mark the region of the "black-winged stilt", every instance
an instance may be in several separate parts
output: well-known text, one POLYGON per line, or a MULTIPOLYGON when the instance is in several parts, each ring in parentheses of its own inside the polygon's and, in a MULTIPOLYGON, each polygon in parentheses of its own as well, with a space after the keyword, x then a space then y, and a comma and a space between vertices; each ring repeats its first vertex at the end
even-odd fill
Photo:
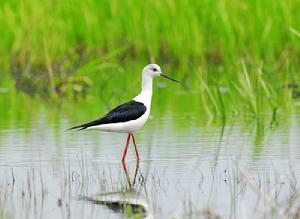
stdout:
POLYGON ((140 159, 134 136, 133 134, 145 124, 148 118, 150 113, 152 94, 152 88, 153 78, 158 76, 162 76, 173 81, 180 83, 180 82, 162 73, 160 67, 156 64, 149 64, 143 69, 142 74, 142 89, 139 95, 138 95, 130 101, 123 104, 115 108, 111 111, 101 118, 81 125, 75 126, 67 130, 77 129, 78 130, 90 129, 94 129, 102 131, 124 133, 128 133, 128 135, 125 148, 123 153, 122 160, 123 164, 125 159, 130 140, 130 137, 132 137, 133 142, 137 159, 139 161, 140 159))

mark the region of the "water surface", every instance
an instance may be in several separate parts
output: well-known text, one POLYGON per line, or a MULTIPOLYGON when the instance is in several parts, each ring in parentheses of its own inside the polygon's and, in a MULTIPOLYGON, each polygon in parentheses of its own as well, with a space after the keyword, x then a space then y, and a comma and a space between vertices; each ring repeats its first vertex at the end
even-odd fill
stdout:
MULTIPOLYGON (((186 110, 184 106, 176 110, 168 106, 162 111, 154 109, 146 126, 135 135, 142 160, 139 164, 135 179, 136 161, 132 143, 126 161, 128 176, 124 173, 121 158, 126 139, 126 134, 104 133, 95 131, 65 132, 67 128, 77 123, 84 122, 94 118, 96 109, 87 112, 81 103, 66 104, 61 107, 46 102, 37 104, 33 101, 21 107, 9 106, 0 109, 3 120, 0 124, 0 174, 1 178, 0 191, 0 212, 4 217, 13 218, 120 218, 133 216, 134 212, 123 210, 115 204, 111 205, 99 201, 104 195, 112 200, 120 197, 124 200, 129 195, 131 199, 142 202, 146 210, 141 216, 148 218, 199 218, 199 216, 216 215, 227 218, 240 218, 244 216, 270 216, 279 217, 284 209, 283 203, 291 199, 291 193, 297 191, 297 183, 300 171, 300 159, 299 114, 296 112, 288 114, 280 114, 274 119, 271 114, 262 115, 258 118, 250 117, 227 117, 226 120, 218 119, 210 120, 194 109, 186 110), (67 111, 76 107, 75 111, 67 111)), ((188 95, 182 95, 177 98, 188 98, 188 95)), ((105 110, 100 108, 98 117, 105 110)), ((31 98, 25 97, 25 102, 31 98)))

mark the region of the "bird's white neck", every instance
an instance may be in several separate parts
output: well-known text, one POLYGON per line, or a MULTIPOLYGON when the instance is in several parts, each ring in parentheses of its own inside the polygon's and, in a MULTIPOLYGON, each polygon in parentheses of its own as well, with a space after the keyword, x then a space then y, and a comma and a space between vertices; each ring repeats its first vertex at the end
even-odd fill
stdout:
POLYGON ((144 75, 143 73, 142 78, 142 89, 139 95, 134 98, 135 101, 141 102, 145 104, 146 106, 150 108, 151 105, 152 91, 153 77, 152 77, 148 75, 144 75))
POLYGON ((153 81, 153 77, 152 77, 148 75, 144 75, 143 73, 142 78, 142 92, 145 91, 151 91, 152 94, 152 87, 153 81))

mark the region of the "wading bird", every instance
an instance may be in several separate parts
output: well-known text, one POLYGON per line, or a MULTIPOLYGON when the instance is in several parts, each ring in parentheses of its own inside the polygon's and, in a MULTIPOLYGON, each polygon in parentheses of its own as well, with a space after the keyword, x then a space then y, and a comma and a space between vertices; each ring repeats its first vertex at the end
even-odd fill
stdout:
POLYGON ((140 159, 134 136, 134 133, 143 126, 146 122, 148 118, 150 113, 152 93, 152 88, 153 78, 158 76, 162 76, 175 82, 181 83, 180 82, 162 73, 160 67, 156 64, 149 64, 143 69, 142 74, 142 89, 139 95, 138 95, 130 101, 123 104, 115 108, 111 111, 101 118, 81 125, 75 126, 67 130, 77 129, 78 130, 91 129, 109 132, 128 133, 128 135, 122 158, 123 164, 125 159, 130 140, 130 137, 132 137, 133 142, 137 159, 139 161, 140 159))

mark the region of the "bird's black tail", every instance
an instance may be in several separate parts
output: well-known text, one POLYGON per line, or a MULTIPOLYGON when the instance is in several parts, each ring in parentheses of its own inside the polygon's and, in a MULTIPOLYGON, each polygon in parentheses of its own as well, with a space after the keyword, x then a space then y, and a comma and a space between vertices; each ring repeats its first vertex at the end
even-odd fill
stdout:
POLYGON ((80 125, 72 127, 64 131, 66 132, 72 130, 76 130, 76 132, 82 130, 83 130, 87 128, 86 124, 82 124, 84 125, 80 125))

